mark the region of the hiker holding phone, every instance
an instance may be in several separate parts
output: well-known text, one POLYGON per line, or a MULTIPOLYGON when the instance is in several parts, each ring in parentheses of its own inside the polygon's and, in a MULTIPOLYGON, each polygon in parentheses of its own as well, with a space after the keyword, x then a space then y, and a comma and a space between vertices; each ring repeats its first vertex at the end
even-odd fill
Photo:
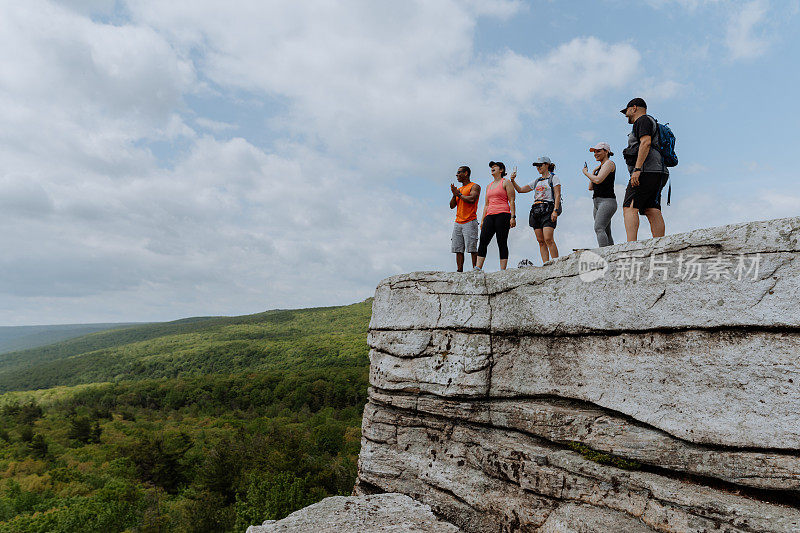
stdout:
POLYGON ((611 229, 611 220, 618 207, 614 189, 615 173, 616 169, 615 164, 609 157, 614 155, 610 150, 610 145, 605 142, 601 142, 590 149, 599 165, 590 173, 586 164, 582 170, 583 174, 590 180, 589 189, 593 191, 593 209, 594 225, 598 246, 602 247, 614 244, 611 229))
POLYGON ((534 191, 534 200, 529 217, 529 225, 533 228, 538 243, 543 263, 560 256, 554 238, 554 233, 561 210, 561 186, 560 181, 554 173, 555 165, 549 157, 543 156, 531 164, 537 168, 539 176, 527 185, 521 186, 515 182, 515 175, 511 175, 511 181, 517 193, 526 193, 534 191))

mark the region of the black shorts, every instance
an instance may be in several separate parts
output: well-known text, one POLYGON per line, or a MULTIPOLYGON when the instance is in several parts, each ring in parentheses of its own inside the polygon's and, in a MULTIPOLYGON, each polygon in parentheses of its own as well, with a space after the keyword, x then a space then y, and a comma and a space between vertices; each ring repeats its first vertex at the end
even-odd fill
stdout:
POLYGON ((551 216, 554 208, 554 204, 549 202, 543 203, 536 203, 532 205, 529 217, 529 225, 535 229, 541 229, 545 227, 550 227, 554 229, 556 228, 557 223, 552 221, 551 216))
POLYGON ((639 179, 639 186, 633 187, 629 182, 627 186, 623 203, 623 207, 635 207, 639 209, 640 214, 644 214, 646 209, 652 208, 661 209, 661 192, 668 176, 666 174, 650 172, 641 172, 639 179))

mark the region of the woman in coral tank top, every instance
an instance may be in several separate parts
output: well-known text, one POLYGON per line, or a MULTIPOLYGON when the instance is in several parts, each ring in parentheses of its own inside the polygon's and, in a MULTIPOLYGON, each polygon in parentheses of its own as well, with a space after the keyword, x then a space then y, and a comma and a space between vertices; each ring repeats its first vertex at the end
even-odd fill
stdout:
MULTIPOLYGON (((485 197, 485 204, 482 216, 480 239, 477 261, 476 270, 481 270, 483 266, 487 252, 488 244, 496 234, 498 244, 501 270, 506 270, 509 255, 507 243, 509 229, 516 226, 515 205, 515 190, 511 182, 505 179, 506 172, 504 163, 491 161, 489 165, 493 179, 493 182, 488 185, 485 197)), ((512 177, 516 176, 516 171, 512 173, 512 177)))

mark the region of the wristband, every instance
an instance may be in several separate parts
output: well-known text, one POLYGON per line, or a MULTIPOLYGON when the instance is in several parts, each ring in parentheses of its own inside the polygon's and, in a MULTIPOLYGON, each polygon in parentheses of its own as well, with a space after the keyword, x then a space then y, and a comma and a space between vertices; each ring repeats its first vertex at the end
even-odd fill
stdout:
POLYGON ((642 168, 637 167, 633 169, 633 172, 640 171, 641 173, 642 169, 642 168))

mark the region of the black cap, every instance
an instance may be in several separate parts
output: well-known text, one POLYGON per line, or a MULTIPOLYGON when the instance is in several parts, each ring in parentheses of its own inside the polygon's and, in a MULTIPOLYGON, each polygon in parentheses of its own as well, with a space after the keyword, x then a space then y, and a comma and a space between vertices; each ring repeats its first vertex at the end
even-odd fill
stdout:
POLYGON ((489 168, 496 165, 500 167, 501 171, 501 176, 505 177, 506 173, 506 168, 504 164, 504 163, 497 161, 498 162, 493 161, 489 161, 489 168))
POLYGON ((637 97, 629 101, 625 108, 623 108, 620 112, 624 114, 629 107, 634 106, 641 107, 646 109, 647 105, 644 99, 640 98, 637 97))

